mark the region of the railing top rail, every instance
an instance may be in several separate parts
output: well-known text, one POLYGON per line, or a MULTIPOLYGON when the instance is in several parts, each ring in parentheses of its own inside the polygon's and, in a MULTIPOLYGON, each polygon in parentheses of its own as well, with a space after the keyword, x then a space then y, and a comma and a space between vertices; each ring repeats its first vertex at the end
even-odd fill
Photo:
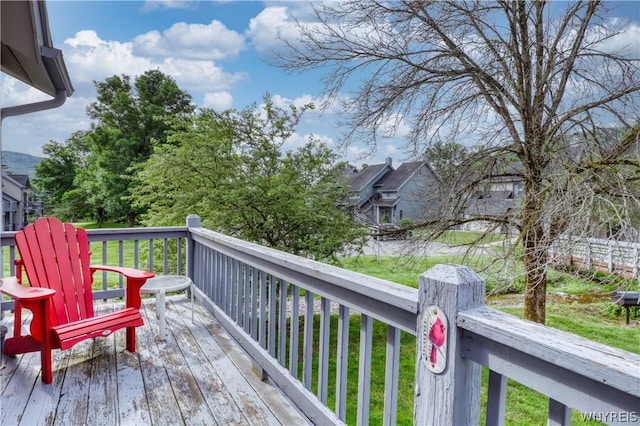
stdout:
POLYGON ((459 312, 456 323, 459 327, 535 357, 547 361, 565 369, 635 396, 640 398, 640 355, 604 345, 566 332, 529 321, 485 307, 459 312))
POLYGON ((610 239, 605 239, 589 237, 561 236, 558 241, 561 242, 569 241, 572 243, 580 242, 584 242, 595 245, 605 247, 612 246, 616 247, 633 248, 640 248, 640 242, 629 241, 610 239))
POLYGON ((16 231, 10 231, 12 232, 4 231, 0 231, 0 245, 3 246, 9 246, 14 245, 14 237, 16 233, 16 231))
POLYGON ((105 228, 91 229, 87 230, 89 241, 105 241, 127 239, 152 239, 169 238, 184 237, 188 236, 188 228, 185 226, 176 226, 174 227, 148 227, 126 228, 105 228))
MULTIPOLYGON (((173 227, 147 227, 125 228, 108 228, 88 229, 87 231, 90 241, 109 241, 127 239, 156 239, 165 238, 188 237, 188 228, 185 226, 175 226, 173 227)), ((14 238, 17 231, 3 232, 0 238, 0 244, 3 246, 10 246, 14 244, 14 238)))
POLYGON ((213 243, 217 249, 229 255, 237 257, 250 264, 254 263, 264 269, 294 283, 299 284, 315 293, 355 308, 359 311, 378 317, 387 315, 385 319, 407 331, 415 333, 418 295, 417 289, 347 270, 237 239, 202 228, 189 228, 195 240, 204 244, 213 243), (367 297, 367 302, 356 303, 358 295, 367 297), (395 313, 388 312, 393 309, 395 313))

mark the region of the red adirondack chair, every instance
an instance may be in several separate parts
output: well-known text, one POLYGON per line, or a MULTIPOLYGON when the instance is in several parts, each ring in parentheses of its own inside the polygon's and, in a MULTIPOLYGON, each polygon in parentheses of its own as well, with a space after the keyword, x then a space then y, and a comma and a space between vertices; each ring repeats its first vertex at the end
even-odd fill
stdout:
POLYGON ((17 233, 15 239, 21 259, 16 261, 16 277, 3 279, 0 291, 12 297, 16 304, 13 337, 5 339, 4 352, 8 356, 37 351, 41 351, 42 380, 46 383, 52 382, 52 365, 51 356, 53 348, 64 350, 83 340, 96 337, 105 337, 122 328, 126 328, 126 346, 128 351, 135 352, 136 346, 135 328, 144 324, 139 310, 141 302, 140 289, 147 279, 153 277, 153 273, 125 267, 112 267, 100 265, 90 265, 90 256, 87 233, 84 229, 60 221, 54 218, 41 218, 17 233), (92 287, 93 273, 98 270, 116 272, 126 277, 126 306, 118 311, 101 315, 94 315, 92 287), (22 335, 21 306, 33 312, 30 334, 22 335), (27 276, 30 287, 24 286, 22 282, 23 269, 27 276))

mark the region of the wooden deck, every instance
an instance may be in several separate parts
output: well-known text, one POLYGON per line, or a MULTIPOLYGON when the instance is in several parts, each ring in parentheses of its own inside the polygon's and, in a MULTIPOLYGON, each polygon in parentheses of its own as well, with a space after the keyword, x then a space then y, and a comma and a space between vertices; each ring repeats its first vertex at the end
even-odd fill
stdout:
MULTIPOLYGON (((308 420, 291 405, 277 389, 259 379, 252 369, 251 361, 208 312, 196 304, 195 324, 191 323, 190 303, 184 295, 168 297, 166 314, 167 324, 166 342, 157 340, 158 324, 154 299, 144 299, 143 304, 144 326, 137 329, 137 354, 125 351, 125 334, 123 329, 108 337, 85 341, 66 351, 54 351, 53 383, 47 386, 41 382, 39 353, 3 359, 6 365, 0 372, 0 424, 4 426, 17 425, 176 425, 181 424, 216 425, 287 425, 308 424, 308 420)), ((113 309, 113 304, 103 305, 100 309, 113 309)))

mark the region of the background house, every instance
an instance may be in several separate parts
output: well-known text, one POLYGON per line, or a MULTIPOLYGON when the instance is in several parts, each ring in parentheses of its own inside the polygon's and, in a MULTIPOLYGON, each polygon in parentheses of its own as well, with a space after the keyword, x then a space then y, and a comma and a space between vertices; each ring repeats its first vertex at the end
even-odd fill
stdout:
POLYGON ((385 223, 398 224, 404 219, 414 222, 423 219, 428 213, 429 209, 436 206, 435 198, 440 181, 426 161, 410 162, 404 163, 396 169, 393 168, 392 159, 388 158, 384 164, 369 165, 361 170, 352 169, 348 172, 350 193, 349 206, 355 218, 369 225, 377 225, 385 223))
MULTIPOLYGON (((484 231, 493 226, 493 222, 486 220, 488 218, 503 218, 508 216, 512 213, 514 209, 519 209, 523 190, 523 178, 514 174, 513 176, 504 176, 493 178, 484 188, 474 192, 466 202, 464 214, 465 219, 477 218, 477 220, 465 223, 461 229, 471 231, 484 231)), ((512 231, 506 225, 496 229, 496 233, 508 234, 512 231)))
POLYGON ((2 171, 2 197, 3 225, 2 230, 7 231, 13 231, 20 230, 27 223, 29 200, 30 181, 28 175, 24 174, 10 174, 2 171))

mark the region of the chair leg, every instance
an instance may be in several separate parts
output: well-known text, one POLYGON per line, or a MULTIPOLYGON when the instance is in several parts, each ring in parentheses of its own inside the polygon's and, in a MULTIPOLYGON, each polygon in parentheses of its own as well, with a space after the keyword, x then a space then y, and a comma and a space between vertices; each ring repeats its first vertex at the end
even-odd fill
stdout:
POLYGON ((42 344, 41 357, 42 381, 46 384, 50 384, 52 381, 52 350, 50 340, 42 344))
POLYGON ((136 327, 127 327, 126 330, 126 346, 127 350, 131 352, 135 352, 136 350, 136 327))

